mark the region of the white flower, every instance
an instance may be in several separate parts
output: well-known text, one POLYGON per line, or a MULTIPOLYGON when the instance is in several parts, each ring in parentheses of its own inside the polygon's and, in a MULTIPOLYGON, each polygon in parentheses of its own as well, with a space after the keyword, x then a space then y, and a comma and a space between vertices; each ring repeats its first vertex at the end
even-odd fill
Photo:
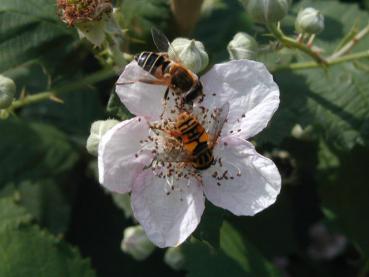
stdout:
MULTIPOLYGON (((221 107, 228 102, 231 107, 220 136, 213 150, 215 164, 204 170, 195 171, 191 166, 180 163, 167 163, 155 168, 147 168, 155 158, 162 139, 149 129, 148 122, 159 119, 163 109, 162 103, 165 87, 137 82, 129 85, 117 86, 117 93, 130 112, 138 116, 115 126, 104 135, 99 146, 98 158, 100 183, 110 190, 121 193, 131 192, 131 202, 134 216, 143 227, 148 237, 159 247, 177 246, 185 240, 195 229, 199 223, 204 209, 205 197, 215 205, 226 209, 237 215, 254 215, 274 203, 281 187, 281 177, 274 163, 256 152, 254 146, 246 140, 260 132, 266 126, 279 104, 279 90, 272 77, 263 64, 246 60, 238 60, 216 65, 201 78, 204 87, 205 97, 201 105, 210 110, 221 107)), ((119 78, 117 83, 152 77, 138 66, 136 62, 131 62, 119 78)))

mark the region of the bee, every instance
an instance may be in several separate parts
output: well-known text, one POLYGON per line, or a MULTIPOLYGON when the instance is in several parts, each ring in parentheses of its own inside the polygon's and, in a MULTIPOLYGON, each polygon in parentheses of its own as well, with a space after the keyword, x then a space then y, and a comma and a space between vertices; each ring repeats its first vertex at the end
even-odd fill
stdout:
MULTIPOLYGON (((140 67, 152 75, 156 79, 140 79, 136 81, 149 84, 162 85, 167 86, 164 96, 164 101, 168 101, 169 92, 170 90, 181 97, 182 107, 185 103, 191 105, 196 98, 203 96, 203 87, 197 75, 183 65, 177 55, 174 61, 170 59, 168 53, 169 48, 174 54, 175 52, 168 39, 162 32, 155 28, 151 28, 151 32, 154 43, 160 52, 143 52, 134 57, 140 67)), ((123 85, 137 82, 133 81, 132 82, 118 83, 116 85, 123 85)))
POLYGON ((162 128, 157 126, 149 126, 154 130, 162 130, 168 138, 168 140, 172 142, 173 147, 168 149, 166 152, 158 154, 156 158, 158 160, 172 162, 187 162, 191 163, 192 167, 198 170, 204 170, 210 167, 214 163, 213 149, 220 134, 227 117, 229 110, 229 103, 225 103, 220 109, 215 109, 212 114, 212 121, 207 131, 195 115, 185 111, 179 114, 172 126, 162 128))

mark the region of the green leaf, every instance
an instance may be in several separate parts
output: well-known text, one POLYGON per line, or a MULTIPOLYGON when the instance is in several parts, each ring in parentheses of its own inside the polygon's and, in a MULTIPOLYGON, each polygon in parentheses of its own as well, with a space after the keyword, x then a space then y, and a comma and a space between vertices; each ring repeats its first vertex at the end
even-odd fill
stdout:
POLYGON ((0 152, 4 154, 0 162, 1 171, 0 178, 0 184, 3 185, 8 182, 15 182, 27 179, 37 179, 54 176, 59 176, 72 168, 78 160, 78 154, 77 154, 65 135, 52 126, 40 123, 27 123, 18 119, 11 119, 0 122, 0 152))
POLYGON ((221 248, 225 253, 239 264, 243 269, 246 273, 245 276, 282 276, 280 272, 268 261, 266 260, 252 244, 246 240, 243 239, 237 230, 233 227, 229 223, 225 221, 221 229, 221 248))
POLYGON ((115 118, 117 118, 121 120, 125 120, 130 118, 134 116, 126 109, 126 108, 122 103, 119 98, 115 91, 112 91, 110 95, 109 100, 107 106, 107 113, 111 116, 115 118))
MULTIPOLYGON (((358 145, 369 146, 369 112, 368 108, 369 102, 369 84, 367 80, 367 73, 359 70, 352 64, 344 64, 331 67, 326 70, 320 69, 303 70, 296 73, 284 72, 276 74, 276 78, 281 90, 281 104, 270 125, 259 137, 261 141, 276 143, 289 136, 293 126, 298 123, 304 127, 311 125, 336 149, 342 151, 347 151, 358 145)), ((326 29, 316 37, 315 45, 326 50, 325 55, 329 55, 344 36, 356 24, 362 27, 367 23, 368 13, 361 10, 354 4, 345 4, 335 1, 322 2, 318 1, 303 1, 294 7, 294 13, 302 7, 312 6, 320 10, 326 18, 326 29)), ((353 50, 357 51, 368 48, 369 42, 369 37, 365 37, 353 50)), ((305 55, 295 55, 300 61, 307 60, 305 55)))
POLYGON ((208 200, 206 203, 206 208, 204 213, 201 219, 201 221, 194 234, 195 237, 200 240, 208 243, 215 248, 219 248, 220 244, 220 230, 223 220, 225 214, 224 210, 214 206, 208 200))
POLYGON ((52 45, 61 45, 65 48, 71 41, 73 34, 71 30, 57 18, 55 1, 51 0, 32 0, 28 1, 16 0, 2 0, 0 8, 0 72, 4 71, 23 63, 38 58, 51 52, 55 53, 55 57, 59 54, 54 47, 49 47, 52 45))
POLYGON ((220 243, 220 249, 211 248, 208 244, 193 239, 182 246, 183 253, 185 257, 185 267, 191 277, 204 276, 263 276, 267 277, 282 276, 276 268, 268 261, 248 242, 244 240, 236 230, 229 223, 224 222, 221 228, 220 233, 221 238, 220 243))
POLYGON ((65 276, 86 277, 95 276, 88 261, 81 258, 77 250, 58 240, 49 234, 41 230, 35 226, 25 226, 17 229, 7 229, 0 231, 0 247, 1 251, 0 260, 0 276, 7 277, 35 276, 39 277, 43 276, 47 277, 52 276, 65 276))
POLYGON ((368 199, 369 195, 368 178, 369 150, 361 147, 356 147, 349 153, 337 153, 328 146, 326 142, 321 141, 320 145, 319 160, 319 176, 321 185, 319 189, 319 194, 322 201, 322 205, 327 212, 325 214, 329 220, 333 220, 346 235, 357 244, 364 254, 369 258, 369 240, 368 236, 369 230, 369 224, 367 220, 363 220, 363 216, 369 211, 369 203, 368 199))
POLYGON ((237 0, 221 0, 216 3, 213 9, 203 15, 196 27, 194 35, 195 37, 203 42, 211 57, 211 63, 215 63, 222 62, 229 59, 229 55, 226 49, 227 45, 234 35, 239 31, 250 32, 251 23, 247 17, 245 10, 237 0))
POLYGON ((123 24, 125 29, 132 31, 132 35, 134 34, 135 41, 141 41, 141 43, 134 43, 133 39, 130 47, 131 51, 138 52, 148 49, 144 42, 146 41, 154 50, 154 47, 151 36, 151 28, 155 26, 164 32, 167 33, 172 17, 168 0, 124 0, 121 9, 124 21, 123 24))
POLYGON ((37 221, 42 227, 46 227, 49 231, 55 234, 59 234, 64 233, 67 229, 69 221, 70 207, 67 202, 60 187, 56 182, 50 179, 48 180, 39 180, 36 182, 25 181, 16 186, 8 186, 1 190, 2 195, 12 195, 17 198, 17 204, 24 207, 37 221))
MULTIPOLYGON (((15 204, 15 199, 11 197, 1 197, 0 200, 0 233, 4 231, 6 229, 12 229, 22 224, 28 223, 32 220, 32 216, 26 211, 26 209, 20 206, 15 204)), ((0 273, 1 271, 1 266, 0 268, 0 273)))

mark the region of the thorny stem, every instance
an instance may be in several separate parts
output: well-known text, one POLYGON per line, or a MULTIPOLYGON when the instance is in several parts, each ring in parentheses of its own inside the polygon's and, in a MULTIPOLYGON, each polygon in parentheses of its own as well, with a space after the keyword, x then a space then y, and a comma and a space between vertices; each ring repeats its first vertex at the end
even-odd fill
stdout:
MULTIPOLYGON (((331 58, 326 61, 326 66, 330 66, 342 63, 347 62, 353 61, 361 59, 369 58, 369 50, 365 51, 363 51, 352 54, 350 54, 332 59, 331 58)), ((293 63, 279 66, 273 69, 272 71, 290 70, 296 70, 309 69, 316 68, 321 66, 321 64, 314 61, 309 62, 293 63)))
POLYGON ((269 30, 273 35, 280 43, 286 47, 290 48, 294 48, 299 50, 310 56, 318 63, 322 65, 322 64, 326 64, 327 62, 324 58, 320 56, 320 54, 313 50, 313 49, 302 43, 285 35, 281 29, 275 24, 271 23, 266 25, 269 30))
POLYGON ((16 109, 35 103, 56 98, 61 94, 68 92, 74 91, 78 89, 87 85, 91 85, 103 80, 110 78, 117 74, 111 69, 104 69, 93 74, 85 78, 72 83, 70 83, 61 87, 52 89, 52 90, 29 95, 21 99, 14 101, 11 106, 7 109, 10 113, 16 109))
POLYGON ((338 51, 332 54, 328 59, 334 59, 338 57, 340 57, 346 54, 363 38, 369 33, 369 23, 367 26, 358 33, 346 44, 338 51))

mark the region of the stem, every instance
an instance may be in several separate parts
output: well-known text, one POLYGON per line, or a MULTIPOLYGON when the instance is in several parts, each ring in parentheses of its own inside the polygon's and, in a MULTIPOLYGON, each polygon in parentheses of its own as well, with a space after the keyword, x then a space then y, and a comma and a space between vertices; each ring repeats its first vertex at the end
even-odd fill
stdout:
POLYGON ((276 25, 272 23, 271 24, 267 24, 267 27, 277 40, 281 42, 285 47, 298 49, 311 57, 318 63, 321 64, 326 64, 326 62, 324 58, 320 56, 320 54, 315 51, 304 44, 297 41, 285 35, 280 28, 276 25))
MULTIPOLYGON (((369 58, 369 52, 368 50, 366 51, 359 52, 352 54, 347 55, 340 57, 338 57, 334 59, 330 59, 326 61, 326 65, 329 66, 339 64, 341 63, 353 61, 361 59, 369 58)), ((275 68, 273 71, 288 70, 296 70, 309 69, 316 68, 321 66, 321 64, 317 62, 311 61, 312 62, 308 62, 294 63, 280 66, 275 68)))
POLYGON ((346 44, 338 51, 332 54, 328 59, 333 59, 342 56, 346 54, 363 38, 369 33, 369 24, 357 34, 346 44))
POLYGON ((9 113, 13 111, 24 106, 35 103, 50 99, 64 93, 76 90, 82 87, 87 85, 91 85, 103 80, 110 78, 117 74, 111 69, 104 69, 82 79, 72 83, 70 83, 61 87, 57 87, 49 91, 42 92, 30 95, 18 100, 14 101, 8 109, 9 113))

